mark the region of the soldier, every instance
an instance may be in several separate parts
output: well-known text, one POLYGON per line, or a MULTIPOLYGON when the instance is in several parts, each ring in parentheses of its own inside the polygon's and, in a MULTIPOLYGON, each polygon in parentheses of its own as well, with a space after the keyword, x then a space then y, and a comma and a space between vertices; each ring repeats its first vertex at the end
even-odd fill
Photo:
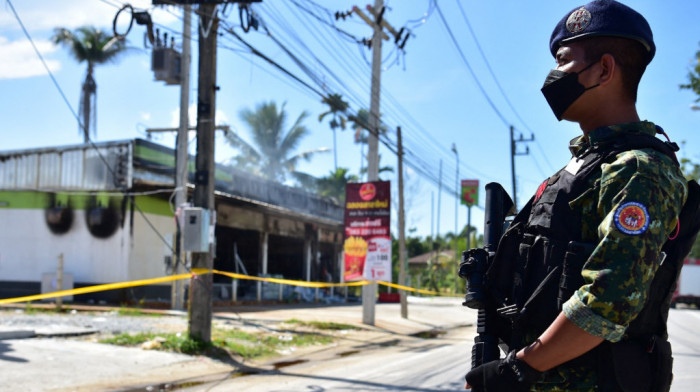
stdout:
MULTIPOLYGON (((661 247, 680 230, 679 217, 688 192, 688 185, 681 172, 675 155, 676 145, 656 138, 664 130, 649 121, 640 121, 636 108, 637 88, 642 75, 655 53, 652 31, 644 17, 629 7, 613 0, 597 0, 568 12, 553 30, 549 47, 558 65, 547 77, 542 91, 556 117, 579 123, 583 134, 570 142, 573 159, 566 167, 543 182, 530 202, 517 216, 501 241, 494 263, 516 261, 512 279, 502 288, 507 302, 517 305, 518 315, 512 323, 508 354, 505 359, 489 362, 473 369, 466 375, 466 388, 482 391, 668 391, 671 383, 671 351, 665 335, 665 317, 661 328, 648 322, 633 323, 653 294, 649 292, 652 281, 663 259, 661 247), (512 247, 506 237, 518 239, 512 247)), ((660 305, 648 312, 658 315, 662 310, 660 305)), ((490 268, 486 279, 499 273, 490 268)))

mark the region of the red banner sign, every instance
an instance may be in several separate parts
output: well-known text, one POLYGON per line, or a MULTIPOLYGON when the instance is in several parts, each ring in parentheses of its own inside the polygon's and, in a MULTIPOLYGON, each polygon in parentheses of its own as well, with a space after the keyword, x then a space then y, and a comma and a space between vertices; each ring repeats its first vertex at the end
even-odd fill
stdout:
POLYGON ((478 205, 479 187, 479 180, 461 180, 461 204, 469 206, 478 205))
POLYGON ((391 281, 391 247, 390 224, 390 182, 377 181, 365 183, 347 183, 346 191, 344 259, 345 263, 344 280, 348 281, 365 279, 372 280, 391 281))

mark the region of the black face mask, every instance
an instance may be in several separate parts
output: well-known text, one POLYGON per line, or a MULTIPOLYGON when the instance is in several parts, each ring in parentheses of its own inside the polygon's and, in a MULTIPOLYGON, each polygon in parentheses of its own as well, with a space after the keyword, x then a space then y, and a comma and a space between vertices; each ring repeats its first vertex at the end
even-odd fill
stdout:
POLYGON ((587 88, 578 81, 578 75, 589 69, 589 68, 597 62, 593 62, 580 71, 568 73, 554 69, 549 72, 541 90, 544 96, 558 120, 561 121, 564 113, 584 92, 600 85, 598 84, 587 88))

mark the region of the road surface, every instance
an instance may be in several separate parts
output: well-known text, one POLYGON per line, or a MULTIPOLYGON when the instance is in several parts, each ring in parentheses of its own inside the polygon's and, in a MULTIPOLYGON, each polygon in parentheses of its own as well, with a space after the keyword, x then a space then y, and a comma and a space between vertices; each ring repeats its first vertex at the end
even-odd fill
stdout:
MULTIPOLYGON (((457 328, 433 339, 423 339, 399 336, 382 344, 367 345, 358 349, 339 353, 336 358, 319 361, 309 361, 281 368, 275 373, 229 377, 214 382, 191 387, 186 391, 224 391, 277 392, 308 391, 316 392, 345 391, 463 391, 463 376, 470 360, 468 353, 474 328, 457 328)), ((697 391, 700 384, 700 341, 700 311, 693 309, 672 309, 669 320, 669 329, 674 349, 675 363, 674 367, 675 379, 671 392, 686 392, 697 391)))

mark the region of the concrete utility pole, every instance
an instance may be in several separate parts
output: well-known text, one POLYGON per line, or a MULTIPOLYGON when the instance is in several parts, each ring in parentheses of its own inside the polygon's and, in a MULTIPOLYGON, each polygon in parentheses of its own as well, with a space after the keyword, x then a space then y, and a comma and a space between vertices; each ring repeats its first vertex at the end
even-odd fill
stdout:
MULTIPOLYGON (((206 3, 199 6, 199 30, 200 28, 198 72, 197 135, 197 146, 194 200, 194 206, 203 208, 215 212, 214 194, 215 176, 214 143, 215 121, 216 65, 217 54, 216 50, 218 23, 216 15, 217 8, 215 4, 206 3)), ((211 342, 212 306, 212 289, 213 283, 212 274, 203 274, 192 279, 190 285, 189 332, 190 337, 200 339, 206 342, 211 342)), ((210 253, 193 253, 192 268, 213 269, 213 253, 214 249, 210 248, 210 253)))
MULTIPOLYGON (((383 0, 375 0, 374 10, 379 14, 373 24, 374 32, 372 40, 372 47, 373 55, 372 60, 371 91, 369 125, 371 129, 369 137, 368 148, 368 181, 378 181, 378 175, 379 158, 378 153, 378 138, 380 127, 380 86, 382 53, 382 28, 380 19, 383 15, 383 0)), ((376 281, 362 287, 363 317, 363 323, 370 325, 375 325, 375 304, 377 293, 377 286, 376 281)))
POLYGON ((515 156, 520 155, 529 155, 529 147, 526 146, 526 151, 523 153, 518 153, 516 143, 522 143, 534 141, 534 134, 528 139, 524 139, 521 133, 519 140, 515 140, 514 135, 514 127, 510 125, 510 136, 511 158, 512 184, 513 191, 512 198, 516 210, 518 209, 517 200, 516 178, 515 169, 515 156))
POLYGON ((440 159, 439 164, 439 183, 438 196, 437 205, 436 228, 436 235, 435 239, 439 238, 440 232, 440 225, 441 205, 441 201, 442 179, 442 159, 440 159))
MULTIPOLYGON (((190 77, 191 49, 190 39, 191 33, 191 5, 183 5, 184 16, 181 67, 180 116, 180 125, 177 136, 177 144, 176 148, 177 154, 176 163, 175 182, 177 190, 175 196, 175 205, 177 209, 187 201, 188 166, 188 136, 189 120, 188 115, 189 99, 190 77)), ((171 297, 171 308, 180 310, 184 309, 184 280, 173 281, 171 297)), ((175 246, 176 254, 176 266, 173 270, 173 274, 183 274, 185 261, 182 250, 182 228, 178 226, 175 246)))
MULTIPOLYGON (((405 234, 405 222, 404 199, 403 172, 403 152, 401 127, 397 127, 398 157, 398 175, 399 209, 398 213, 399 237, 399 261, 400 265, 399 274, 399 285, 406 285, 406 257, 405 234)), ((401 318, 408 318, 407 298, 407 294, 405 290, 399 290, 400 296, 400 300, 401 318)))

